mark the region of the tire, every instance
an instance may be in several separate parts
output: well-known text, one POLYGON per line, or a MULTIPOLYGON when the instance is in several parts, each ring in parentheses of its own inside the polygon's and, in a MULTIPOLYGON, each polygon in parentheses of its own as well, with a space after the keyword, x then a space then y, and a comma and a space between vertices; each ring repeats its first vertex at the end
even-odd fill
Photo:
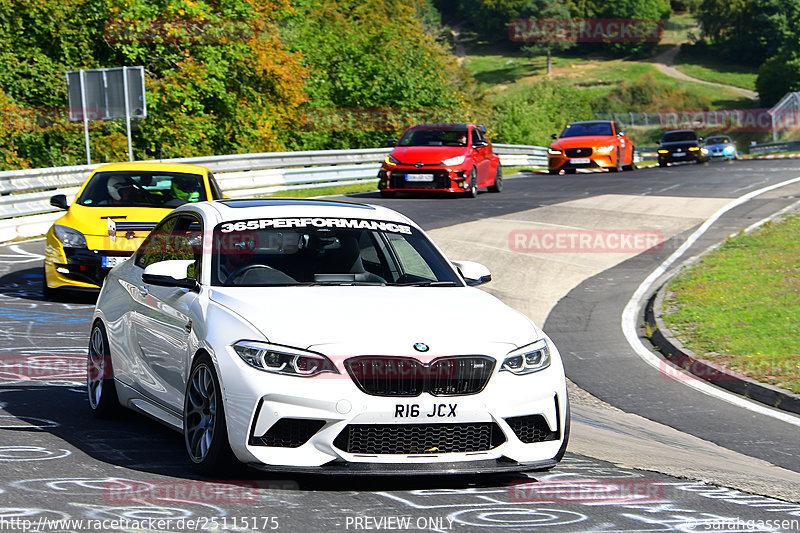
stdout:
POLYGON ((466 197, 470 198, 474 198, 478 196, 477 177, 477 172, 474 166, 470 172, 470 176, 469 189, 464 193, 466 197))
POLYGON ((564 170, 565 174, 576 174, 576 169, 566 169, 564 170))
POLYGON ((630 164, 628 165, 623 166, 623 170, 626 171, 634 171, 636 170, 636 166, 634 160, 635 157, 634 152, 634 147, 632 147, 631 151, 631 155, 630 164))
POLYGON ((560 173, 560 169, 548 169, 548 173, 551 175, 557 175, 560 173))
POLYGON ((498 164, 496 172, 495 181, 493 185, 488 187, 488 191, 492 193, 498 193, 502 191, 503 186, 503 182, 502 169, 500 164, 498 164))
POLYGON ((201 354, 194 360, 186 388, 183 417, 184 442, 193 470, 204 475, 230 475, 231 471, 242 467, 236 459, 229 445, 223 400, 221 394, 221 388, 213 362, 207 354, 201 354))
POLYGON ((615 165, 616 166, 610 167, 608 167, 608 171, 611 172, 620 172, 622 169, 622 165, 621 165, 619 149, 618 148, 616 156, 615 165))
POLYGON ((667 167, 667 163, 665 162, 660 162, 659 161, 658 166, 664 168, 662 167, 667 167))
POLYGON ((112 362, 110 356, 108 337, 102 322, 96 321, 92 328, 87 359, 87 390, 90 408, 96 418, 109 418, 119 410, 119 403, 114 383, 112 362))
POLYGON ((383 198, 395 198, 396 196, 396 192, 392 191, 386 191, 382 190, 378 192, 380 192, 380 196, 383 198))

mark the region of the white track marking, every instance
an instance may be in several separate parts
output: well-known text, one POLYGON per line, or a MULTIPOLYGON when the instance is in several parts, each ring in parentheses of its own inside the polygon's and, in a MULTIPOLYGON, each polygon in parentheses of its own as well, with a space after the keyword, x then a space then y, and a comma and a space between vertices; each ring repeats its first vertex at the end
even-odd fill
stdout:
MULTIPOLYGON (((654 284, 667 270, 680 257, 723 215, 732 209, 764 193, 799 182, 800 177, 788 180, 753 191, 732 201, 720 209, 700 226, 680 247, 654 270, 639 286, 625 307, 621 317, 621 327, 626 338, 633 350, 647 363, 666 375, 664 368, 664 361, 648 349, 639 339, 636 326, 640 304, 649 295, 654 284)), ((703 380, 687 374, 687 379, 681 381, 686 385, 708 395, 759 414, 771 417, 796 426, 800 427, 800 418, 787 412, 782 412, 752 401, 738 395, 716 388, 703 380)))

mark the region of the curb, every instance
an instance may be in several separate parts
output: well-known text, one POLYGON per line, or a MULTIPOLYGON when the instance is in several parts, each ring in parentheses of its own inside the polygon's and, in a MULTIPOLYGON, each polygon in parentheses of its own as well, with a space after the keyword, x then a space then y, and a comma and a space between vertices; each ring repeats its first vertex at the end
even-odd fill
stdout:
POLYGON ((763 160, 786 159, 793 159, 800 158, 800 154, 786 154, 782 155, 753 155, 741 156, 738 158, 745 160, 763 160))
POLYGON ((729 391, 772 407, 800 415, 800 395, 785 390, 768 384, 764 384, 700 357, 681 343, 666 326, 661 317, 661 311, 667 283, 681 271, 677 268, 648 300, 645 309, 645 322, 652 332, 649 340, 655 350, 671 363, 697 377, 729 391))

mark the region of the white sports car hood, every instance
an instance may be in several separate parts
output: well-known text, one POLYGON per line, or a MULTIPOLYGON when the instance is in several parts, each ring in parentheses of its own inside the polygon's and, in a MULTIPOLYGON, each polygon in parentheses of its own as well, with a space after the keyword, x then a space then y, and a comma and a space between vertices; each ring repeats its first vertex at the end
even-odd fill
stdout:
POLYGON ((426 343, 431 349, 424 355, 431 357, 460 353, 503 353, 538 340, 544 335, 528 318, 479 289, 462 287, 416 287, 315 286, 305 287, 214 287, 209 294, 210 299, 236 313, 259 329, 269 342, 299 348, 308 348, 332 355, 347 354, 420 355, 411 348, 416 343, 426 343))

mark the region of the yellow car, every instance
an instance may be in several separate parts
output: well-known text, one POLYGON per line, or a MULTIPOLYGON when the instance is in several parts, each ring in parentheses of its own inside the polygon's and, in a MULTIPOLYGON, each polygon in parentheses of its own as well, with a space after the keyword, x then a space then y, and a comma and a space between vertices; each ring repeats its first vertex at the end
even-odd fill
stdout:
POLYGON ((163 217, 179 205, 224 197, 210 170, 204 167, 192 165, 142 162, 109 164, 98 167, 84 183, 71 206, 67 204, 66 196, 62 194, 52 196, 50 204, 68 212, 57 220, 46 235, 43 288, 46 295, 53 296, 58 288, 98 290, 110 268, 130 257, 149 233, 163 217))

